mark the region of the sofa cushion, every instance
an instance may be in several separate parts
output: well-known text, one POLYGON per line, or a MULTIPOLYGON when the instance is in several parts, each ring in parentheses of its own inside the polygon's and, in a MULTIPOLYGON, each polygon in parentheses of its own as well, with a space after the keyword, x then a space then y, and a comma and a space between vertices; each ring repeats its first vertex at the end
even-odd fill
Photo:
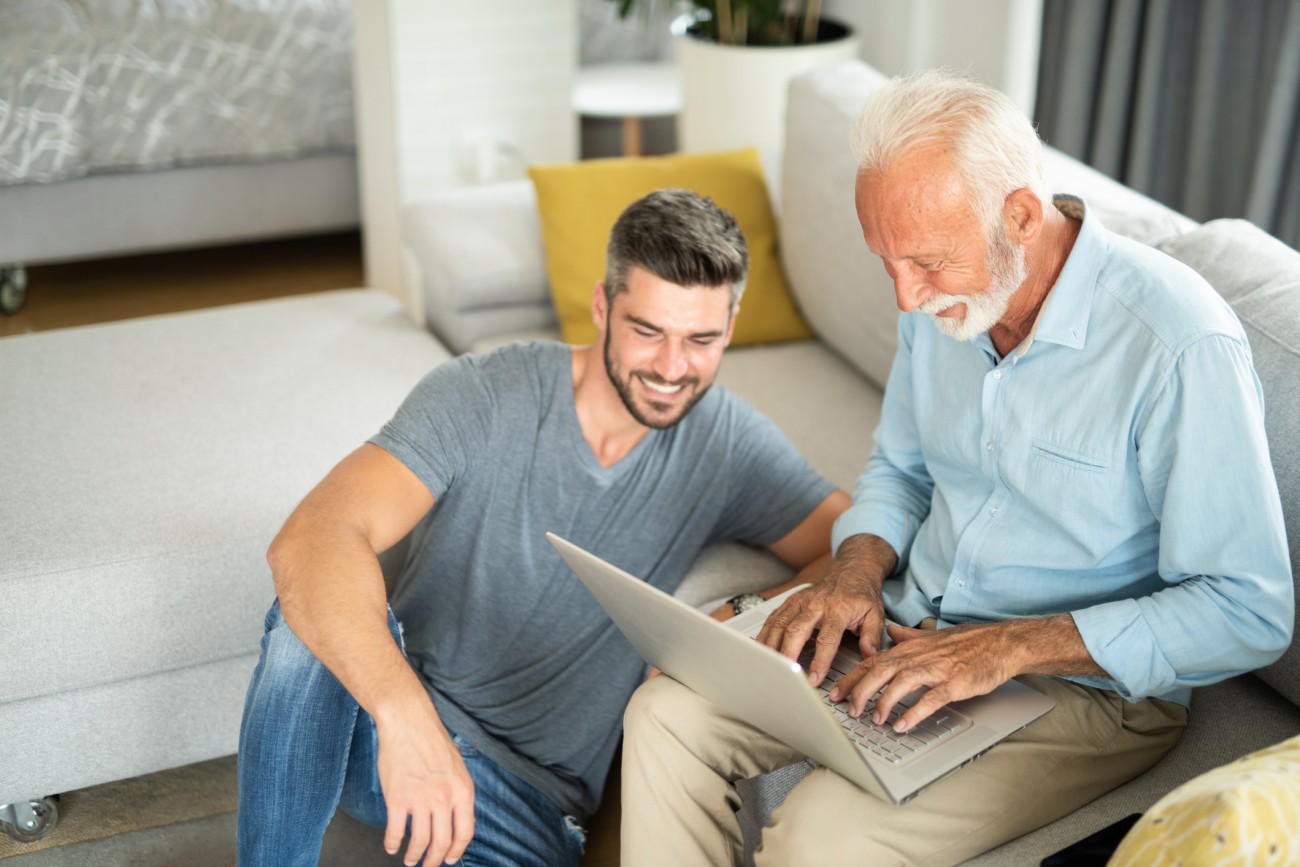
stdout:
POLYGON ((887 79, 878 72, 856 60, 823 66, 790 82, 781 173, 781 247, 792 290, 799 306, 818 336, 882 389, 887 381, 897 343, 896 330, 898 316, 892 284, 879 259, 870 252, 863 240, 854 202, 855 163, 850 150, 850 129, 868 93, 887 79))
POLYGON ((1110 867, 1209 867, 1227 864, 1300 864, 1300 737, 1295 737, 1213 770, 1177 788, 1157 802, 1128 833, 1108 863, 1110 867))
MULTIPOLYGON (((1213 220, 1190 232, 1165 241, 1159 248, 1195 269, 1230 302, 1246 329, 1265 400, 1265 422, 1272 460, 1282 502, 1290 552, 1293 581, 1300 572, 1300 388, 1300 253, 1245 220, 1213 220)), ((1300 645, 1294 643, 1279 661, 1256 674, 1295 703, 1300 705, 1300 645)))
POLYGON ((0 553, 0 632, 9 648, 60 648, 35 660, 20 651, 0 654, 0 702, 20 700, 255 654, 263 615, 275 595, 264 551, 292 508, 335 463, 379 429, 422 375, 449 354, 406 318, 393 298, 374 290, 342 290, 276 300, 0 339, 0 553))
POLYGON ((591 343, 597 333, 591 315, 592 288, 605 274, 605 253, 611 229, 623 209, 643 195, 660 188, 683 187, 712 198, 718 206, 731 211, 746 236, 750 260, 749 278, 736 322, 732 346, 811 338, 811 334, 790 297, 778 255, 774 217, 758 152, 752 149, 731 152, 660 157, 591 160, 580 163, 529 167, 536 188, 551 292, 566 342, 577 344, 591 343))

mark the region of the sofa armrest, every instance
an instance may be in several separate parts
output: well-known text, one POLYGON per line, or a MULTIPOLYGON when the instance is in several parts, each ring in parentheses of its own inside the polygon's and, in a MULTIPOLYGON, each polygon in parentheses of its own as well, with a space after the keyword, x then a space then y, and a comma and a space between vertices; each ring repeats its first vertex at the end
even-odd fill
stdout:
POLYGON ((466 352, 482 340, 525 332, 556 332, 557 325, 546 277, 545 254, 533 185, 527 179, 510 182, 443 190, 405 208, 403 224, 404 242, 417 298, 422 300, 428 329, 455 353, 466 352))
POLYGON ((705 547, 674 595, 680 600, 709 613, 724 601, 738 594, 758 592, 785 582, 794 576, 794 570, 768 551, 735 542, 722 542, 705 547))

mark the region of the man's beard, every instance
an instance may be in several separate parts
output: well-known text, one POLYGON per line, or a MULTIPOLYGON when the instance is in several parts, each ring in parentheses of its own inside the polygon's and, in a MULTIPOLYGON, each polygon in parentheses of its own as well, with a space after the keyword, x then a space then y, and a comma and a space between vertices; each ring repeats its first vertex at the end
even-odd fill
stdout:
POLYGON ((938 294, 917 307, 929 315, 937 328, 949 337, 961 341, 968 341, 988 331, 1005 316, 1012 296, 1028 276, 1025 251, 1022 246, 1012 243, 999 228, 990 235, 987 266, 990 276, 990 285, 984 292, 961 296, 938 294), (961 318, 938 316, 940 312, 957 304, 964 304, 966 308, 965 316, 961 318))
MULTIPOLYGON (((666 429, 678 423, 699 401, 707 392, 710 385, 700 386, 698 377, 685 378, 676 382, 670 383, 651 373, 642 371, 635 371, 625 376, 613 361, 610 349, 611 337, 607 330, 604 345, 604 360, 608 377, 613 384, 621 400, 631 415, 641 424, 654 429, 666 429), (650 418, 636 404, 633 394, 632 377, 637 377, 657 385, 680 385, 685 389, 696 389, 690 397, 682 405, 680 412, 669 418, 650 418)), ((657 412, 664 413, 670 410, 671 405, 647 401, 650 407, 657 412)))

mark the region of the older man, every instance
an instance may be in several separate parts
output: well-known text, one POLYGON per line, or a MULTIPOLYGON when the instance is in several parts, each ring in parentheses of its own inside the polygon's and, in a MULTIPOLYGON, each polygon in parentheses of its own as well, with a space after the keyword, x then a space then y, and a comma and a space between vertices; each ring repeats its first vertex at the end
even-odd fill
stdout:
POLYGON ((381 432, 334 468, 291 515, 268 554, 280 600, 267 616, 263 652, 248 692, 239 751, 238 859, 241 867, 315 864, 326 825, 338 806, 358 819, 384 828, 390 853, 408 836, 405 862, 576 866, 582 850, 582 824, 597 806, 618 740, 623 704, 645 674, 642 662, 544 539, 547 529, 559 532, 672 592, 705 544, 729 538, 764 546, 796 568, 829 558, 830 530, 849 499, 814 472, 774 426, 733 394, 711 387, 730 337, 747 270, 746 244, 733 217, 689 190, 663 190, 630 204, 612 229, 605 281, 596 284, 592 307, 600 338, 592 347, 521 343, 440 365, 420 383, 381 432), (389 609, 377 557, 419 525, 389 609))
MULTIPOLYGON (((1264 436, 1261 397, 1246 338, 1228 306, 1195 273, 1150 249, 1108 233, 1078 198, 1050 196, 1042 168, 1041 144, 1027 119, 1002 94, 963 77, 931 72, 891 82, 872 95, 855 126, 856 202, 864 239, 894 280, 900 317, 898 346, 871 459, 834 534, 835 558, 824 579, 774 612, 758 638, 793 658, 816 633, 810 679, 820 683, 846 630, 855 633, 865 661, 831 690, 859 715, 878 692, 871 719, 881 724, 901 697, 923 686, 929 691, 893 725, 904 731, 949 702, 982 695, 1014 676, 1055 699, 1055 709, 971 765, 898 807, 882 802, 825 769, 809 774, 776 813, 755 859, 761 864, 955 864, 1054 820, 1149 768, 1175 744, 1185 726, 1190 689, 1268 664, 1289 644, 1294 602, 1280 506, 1264 436), (885 616, 908 627, 888 627, 895 646, 879 650, 885 616)), ((639 689, 625 718, 623 850, 625 865, 737 863, 741 851, 731 783, 797 759, 791 750, 662 677, 639 689)))

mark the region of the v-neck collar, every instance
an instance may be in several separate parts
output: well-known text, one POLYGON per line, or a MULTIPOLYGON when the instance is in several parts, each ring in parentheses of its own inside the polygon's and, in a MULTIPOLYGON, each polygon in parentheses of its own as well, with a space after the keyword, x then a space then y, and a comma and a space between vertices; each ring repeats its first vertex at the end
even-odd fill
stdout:
MULTIPOLYGON (((577 458, 584 469, 594 477, 610 482, 617 479, 638 463, 641 451, 646 450, 660 432, 652 428, 622 457, 608 468, 602 465, 585 436, 576 408, 576 383, 573 377, 573 348, 565 346, 564 362, 561 366, 557 388, 560 393, 564 414, 569 430, 568 437, 574 448, 577 458)), ((587 363, 604 363, 594 351, 587 363)))

